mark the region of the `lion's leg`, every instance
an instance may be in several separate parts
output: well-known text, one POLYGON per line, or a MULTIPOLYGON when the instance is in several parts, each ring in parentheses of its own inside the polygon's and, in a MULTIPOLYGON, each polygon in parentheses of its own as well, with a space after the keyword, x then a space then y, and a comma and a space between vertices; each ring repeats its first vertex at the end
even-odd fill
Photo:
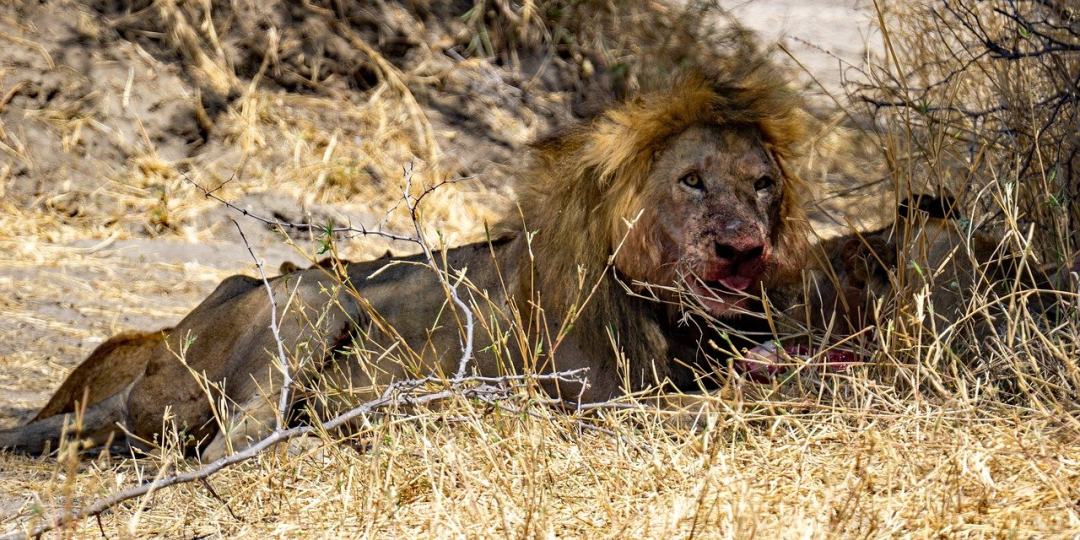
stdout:
POLYGON ((155 332, 124 332, 109 339, 100 345, 70 373, 48 402, 32 420, 41 420, 52 416, 71 412, 75 410, 78 402, 86 401, 86 405, 92 405, 108 398, 126 388, 143 372, 151 354, 169 329, 155 332))
MULTIPOLYGON (((123 332, 112 337, 101 344, 69 374, 47 403, 32 420, 38 420, 74 411, 78 403, 86 399, 86 405, 92 405, 115 395, 126 388, 141 375, 156 349, 173 329, 167 328, 151 332, 123 332)), ((201 304, 202 309, 218 305, 259 285, 260 281, 243 276, 233 276, 223 281, 201 304)))
POLYGON ((210 443, 201 453, 201 460, 206 463, 214 461, 232 453, 241 451, 270 435, 274 430, 278 412, 274 401, 266 396, 255 396, 240 404, 210 443))
MULTIPOLYGON (((65 425, 70 425, 71 415, 65 414, 50 416, 10 430, 0 430, 0 448, 18 452, 36 455, 58 447, 65 425)), ((123 391, 104 400, 89 406, 81 417, 77 432, 73 432, 79 439, 87 442, 86 447, 93 447, 105 444, 120 432, 117 425, 124 422, 125 401, 127 397, 127 391, 123 391)))
MULTIPOLYGON (((100 446, 118 432, 117 423, 131 427, 128 401, 133 388, 138 387, 149 375, 148 366, 173 359, 165 340, 175 334, 168 329, 156 332, 144 333, 122 333, 100 344, 68 377, 34 419, 26 425, 14 429, 0 431, 0 447, 30 453, 39 453, 58 443, 67 418, 66 413, 74 412, 77 402, 85 400, 86 409, 80 432, 82 438, 100 446)), ((211 295, 195 310, 193 314, 214 310, 259 285, 261 281, 241 276, 234 276, 223 281, 211 295)), ((164 406, 172 405, 167 391, 178 380, 174 379, 160 386, 152 397, 164 406)), ((139 437, 151 436, 158 431, 161 417, 152 429, 132 430, 139 437)))

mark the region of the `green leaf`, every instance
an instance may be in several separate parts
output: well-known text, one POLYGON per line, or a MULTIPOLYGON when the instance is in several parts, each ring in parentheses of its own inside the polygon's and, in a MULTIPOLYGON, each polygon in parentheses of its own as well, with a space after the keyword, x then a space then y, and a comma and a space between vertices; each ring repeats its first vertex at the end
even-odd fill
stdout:
POLYGON ((331 223, 327 223, 322 230, 322 232, 319 238, 320 244, 318 254, 321 255, 326 253, 331 250, 332 244, 333 227, 331 223))

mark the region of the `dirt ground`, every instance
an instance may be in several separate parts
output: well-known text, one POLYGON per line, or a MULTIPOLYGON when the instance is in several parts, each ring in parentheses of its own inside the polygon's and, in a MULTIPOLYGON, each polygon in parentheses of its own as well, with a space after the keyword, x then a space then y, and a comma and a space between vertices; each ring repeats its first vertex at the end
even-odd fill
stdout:
POLYGON ((817 1, 779 0, 726 0, 721 3, 737 20, 757 33, 765 43, 782 42, 795 58, 784 58, 793 63, 795 59, 807 69, 799 77, 810 85, 808 90, 822 93, 827 91, 837 96, 844 96, 843 80, 859 79, 858 69, 865 65, 868 54, 872 56, 883 50, 880 34, 872 21, 877 17, 871 0, 817 1), (814 79, 825 88, 818 87, 814 79))

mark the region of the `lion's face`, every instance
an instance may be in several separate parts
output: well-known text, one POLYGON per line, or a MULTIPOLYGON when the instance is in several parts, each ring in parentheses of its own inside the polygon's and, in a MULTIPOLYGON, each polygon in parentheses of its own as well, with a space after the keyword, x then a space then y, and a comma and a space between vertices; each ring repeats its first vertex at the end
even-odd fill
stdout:
POLYGON ((759 294, 762 282, 771 268, 775 234, 781 215, 784 184, 782 171, 754 128, 746 127, 712 127, 696 126, 672 138, 656 157, 648 179, 641 216, 650 222, 653 265, 643 281, 672 287, 684 296, 694 296, 710 314, 719 316, 730 312, 749 296, 759 294))

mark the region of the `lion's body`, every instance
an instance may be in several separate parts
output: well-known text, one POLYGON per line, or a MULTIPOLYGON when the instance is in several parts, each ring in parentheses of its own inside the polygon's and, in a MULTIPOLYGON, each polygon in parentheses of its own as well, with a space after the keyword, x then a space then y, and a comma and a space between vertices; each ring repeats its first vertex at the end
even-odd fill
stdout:
POLYGON ((165 330, 156 332, 124 332, 109 339, 100 345, 71 373, 54 393, 47 404, 39 410, 33 420, 38 420, 57 415, 74 412, 76 402, 97 403, 121 391, 131 382, 143 373, 151 351, 163 338, 165 330))
MULTIPOLYGON (((705 362, 700 333, 679 324, 686 309, 684 289, 696 294, 698 307, 716 316, 729 317, 742 298, 782 280, 802 246, 801 186, 785 164, 801 134, 794 101, 779 80, 752 66, 715 80, 690 79, 668 92, 633 101, 535 146, 532 164, 521 173, 520 215, 501 224, 498 239, 434 253, 444 281, 422 255, 317 266, 270 279, 273 302, 259 279, 232 277, 157 342, 149 339, 114 361, 129 363, 121 376, 99 389, 96 366, 110 357, 102 348, 92 364, 77 368, 53 411, 73 410, 72 398, 81 399, 80 382, 92 387, 82 434, 100 445, 120 423, 139 440, 160 437, 166 417, 192 437, 193 446, 214 438, 202 455, 209 460, 264 436, 279 420, 279 342, 302 388, 323 388, 316 407, 333 409, 376 396, 388 382, 437 373, 454 375, 463 352, 463 314, 448 297, 446 285, 454 282, 476 318, 468 370, 484 375, 586 368, 586 382, 545 386, 545 390, 566 400, 603 401, 626 392, 669 385, 692 390, 695 364, 705 362), (651 300, 638 293, 656 286, 661 291, 651 300), (276 314, 280 341, 270 328, 276 314)), ((43 417, 24 427, 0 433, 0 446, 36 452, 59 437, 59 415, 43 417)))
MULTIPOLYGON (((178 427, 197 440, 205 440, 220 430, 209 403, 223 395, 236 402, 233 438, 264 433, 274 425, 280 380, 267 291, 259 280, 237 275, 229 279, 171 330, 144 334, 123 334, 101 345, 69 377, 29 428, 44 421, 45 430, 27 429, 0 432, 0 446, 36 452, 58 442, 57 415, 73 412, 88 391, 88 416, 108 419, 110 425, 96 427, 84 421, 83 436, 104 442, 119 422, 138 439, 152 440, 160 434, 166 411, 178 427), (223 382, 220 388, 207 387, 204 381, 223 382), (122 411, 93 411, 101 405, 122 411)), ((455 321, 436 275, 421 257, 414 257, 341 264, 348 280, 338 279, 330 269, 318 266, 269 279, 280 314, 279 331, 290 362, 319 372, 321 385, 349 393, 339 397, 343 404, 372 399, 389 382, 436 373, 453 375, 461 356, 459 321, 455 321), (391 354, 393 360, 368 364, 363 361, 407 345, 415 354, 391 354), (361 345, 364 350, 342 351, 350 345, 361 345)), ((518 280, 519 270, 511 253, 523 250, 523 237, 469 245, 446 251, 447 266, 468 269, 469 287, 460 291, 476 307, 477 327, 511 326, 512 300, 503 284, 518 280)), ((621 393, 624 380, 608 357, 590 354, 597 346, 570 338, 561 344, 558 354, 548 358, 549 364, 530 368, 544 371, 589 368, 589 389, 572 386, 550 389, 585 402, 606 399, 621 393)), ((506 347, 506 356, 495 354, 489 333, 477 329, 470 367, 482 375, 496 376, 525 368, 520 361, 526 356, 506 347)), ((691 380, 688 367, 681 363, 676 371, 664 366, 668 379, 691 380)), ((683 345, 670 350, 689 362, 697 355, 696 348, 683 345)), ((228 440, 219 437, 203 455, 217 458, 228 440)), ((657 332, 666 324, 653 318, 657 332)))
POLYGON ((1000 244, 1000 238, 982 231, 968 230, 955 211, 941 212, 924 208, 953 206, 924 195, 919 212, 912 212, 906 201, 900 205, 899 221, 880 230, 837 237, 823 242, 811 249, 817 260, 806 274, 805 298, 791 311, 817 330, 829 329, 841 335, 856 333, 876 323, 875 309, 888 316, 892 311, 886 302, 906 307, 901 310, 919 319, 923 325, 940 333, 974 313, 973 323, 965 326, 970 329, 984 326, 978 333, 989 331, 985 325, 991 318, 985 308, 1016 287, 1039 293, 1028 295, 1031 309, 1047 309, 1036 304, 1043 300, 1052 303, 1057 299, 1055 290, 1069 287, 1068 270, 1022 264, 1023 256, 1000 244))

